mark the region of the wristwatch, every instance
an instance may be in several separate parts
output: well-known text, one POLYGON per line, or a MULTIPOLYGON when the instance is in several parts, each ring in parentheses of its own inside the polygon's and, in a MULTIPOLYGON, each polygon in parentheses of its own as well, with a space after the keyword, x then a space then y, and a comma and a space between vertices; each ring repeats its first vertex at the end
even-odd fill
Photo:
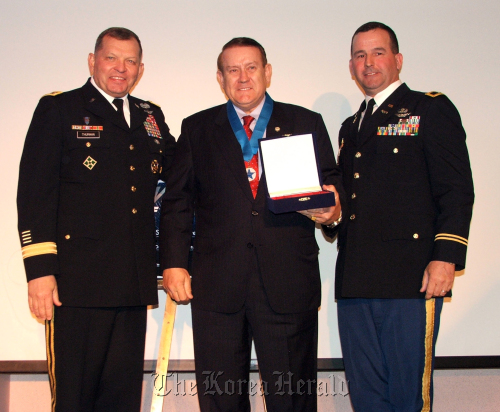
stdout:
POLYGON ((339 225, 341 223, 342 219, 342 210, 338 219, 332 223, 328 225, 326 225, 326 227, 332 229, 339 225))

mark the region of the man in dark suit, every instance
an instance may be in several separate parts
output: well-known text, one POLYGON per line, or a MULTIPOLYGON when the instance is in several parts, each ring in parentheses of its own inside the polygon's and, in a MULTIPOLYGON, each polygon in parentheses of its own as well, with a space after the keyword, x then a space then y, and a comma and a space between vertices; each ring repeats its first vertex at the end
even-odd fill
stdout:
POLYGON ((323 181, 332 192, 340 179, 329 137, 320 115, 300 107, 272 101, 266 91, 271 79, 272 69, 260 44, 250 38, 235 38, 224 46, 218 60, 218 80, 228 99, 228 103, 195 114, 184 120, 162 206, 160 240, 164 285, 172 298, 183 303, 191 299, 196 373, 201 411, 249 411, 249 375, 251 343, 254 339, 268 411, 316 411, 317 321, 321 290, 314 220, 327 225, 336 222, 340 215, 340 204, 320 210, 275 214, 266 207, 267 184, 256 151, 245 157, 242 147, 247 139, 316 132, 323 181), (197 218, 191 274, 187 272, 193 215, 197 218), (244 140, 236 139, 243 132, 244 140))
POLYGON ((156 105, 127 95, 143 72, 142 50, 139 38, 127 28, 109 28, 98 37, 94 52, 89 55, 88 62, 92 77, 82 88, 64 93, 56 92, 43 97, 36 108, 26 139, 20 166, 18 197, 19 229, 28 284, 29 306, 33 314, 46 322, 48 368, 52 394, 53 411, 140 411, 146 324, 146 307, 157 303, 153 202, 157 180, 164 176, 172 157, 175 140, 170 134, 161 109, 156 105))
POLYGON ((339 252, 336 271, 336 293, 340 336, 346 373, 353 405, 356 411, 429 411, 432 406, 432 376, 435 345, 444 296, 450 296, 456 270, 464 269, 474 194, 465 136, 459 114, 447 97, 435 92, 425 94, 411 90, 398 79, 403 61, 394 31, 382 23, 371 22, 360 27, 352 37, 350 70, 366 96, 360 110, 342 124, 339 137, 340 154, 339 159, 347 201, 343 204, 344 220, 339 227, 339 252))

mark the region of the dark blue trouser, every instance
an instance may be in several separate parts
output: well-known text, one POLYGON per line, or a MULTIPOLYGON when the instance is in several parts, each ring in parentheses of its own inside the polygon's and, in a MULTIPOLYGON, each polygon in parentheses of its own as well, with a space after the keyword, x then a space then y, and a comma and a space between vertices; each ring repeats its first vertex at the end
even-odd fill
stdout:
POLYGON ((356 412, 411 412, 432 410, 432 377, 434 362, 434 353, 443 301, 442 297, 430 300, 418 299, 355 299, 338 299, 338 322, 345 369, 352 403, 356 412))

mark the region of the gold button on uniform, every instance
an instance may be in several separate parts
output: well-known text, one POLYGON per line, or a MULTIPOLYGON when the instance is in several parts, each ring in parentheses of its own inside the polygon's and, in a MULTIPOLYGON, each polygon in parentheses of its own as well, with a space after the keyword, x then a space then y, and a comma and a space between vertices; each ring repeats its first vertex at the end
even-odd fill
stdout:
POLYGON ((68 233, 66 236, 65 234, 65 239, 68 240, 70 239, 70 235, 68 233))
POLYGON ((354 192, 351 196, 352 199, 356 198, 356 194, 354 192))
POLYGON ((132 186, 131 189, 132 192, 135 192, 136 191, 136 187, 134 186, 132 186))
POLYGON ((355 214, 353 214, 350 216, 350 220, 354 220, 355 218, 355 214))
POLYGON ((91 143, 89 142, 87 142, 86 145, 86 147, 91 147, 91 143))
POLYGON ((130 150, 134 150, 134 145, 130 145, 129 148, 130 150))
POLYGON ((359 152, 358 151, 355 155, 356 159, 357 158, 361 157, 361 153, 359 152))
POLYGON ((137 213, 137 209, 133 208, 132 211, 133 214, 136 214, 137 213))
POLYGON ((357 179, 360 177, 359 173, 354 173, 354 178, 357 179))
POLYGON ((413 234, 413 238, 416 239, 420 238, 419 237, 419 235, 420 234, 417 233, 413 234))
POLYGON ((130 166, 130 170, 133 171, 135 170, 135 167, 134 166, 130 166))
POLYGON ((398 148, 394 148, 393 151, 394 153, 398 153, 398 148))

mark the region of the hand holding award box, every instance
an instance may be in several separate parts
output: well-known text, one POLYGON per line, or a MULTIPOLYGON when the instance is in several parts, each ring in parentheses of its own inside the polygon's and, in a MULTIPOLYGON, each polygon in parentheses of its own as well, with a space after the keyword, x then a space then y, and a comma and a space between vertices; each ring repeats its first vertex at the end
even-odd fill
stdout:
POLYGON ((335 193, 322 190, 321 170, 316 153, 316 139, 314 133, 307 134, 268 138, 259 140, 263 169, 265 173, 268 188, 267 203, 270 210, 275 213, 280 213, 327 207, 335 205, 335 193))

